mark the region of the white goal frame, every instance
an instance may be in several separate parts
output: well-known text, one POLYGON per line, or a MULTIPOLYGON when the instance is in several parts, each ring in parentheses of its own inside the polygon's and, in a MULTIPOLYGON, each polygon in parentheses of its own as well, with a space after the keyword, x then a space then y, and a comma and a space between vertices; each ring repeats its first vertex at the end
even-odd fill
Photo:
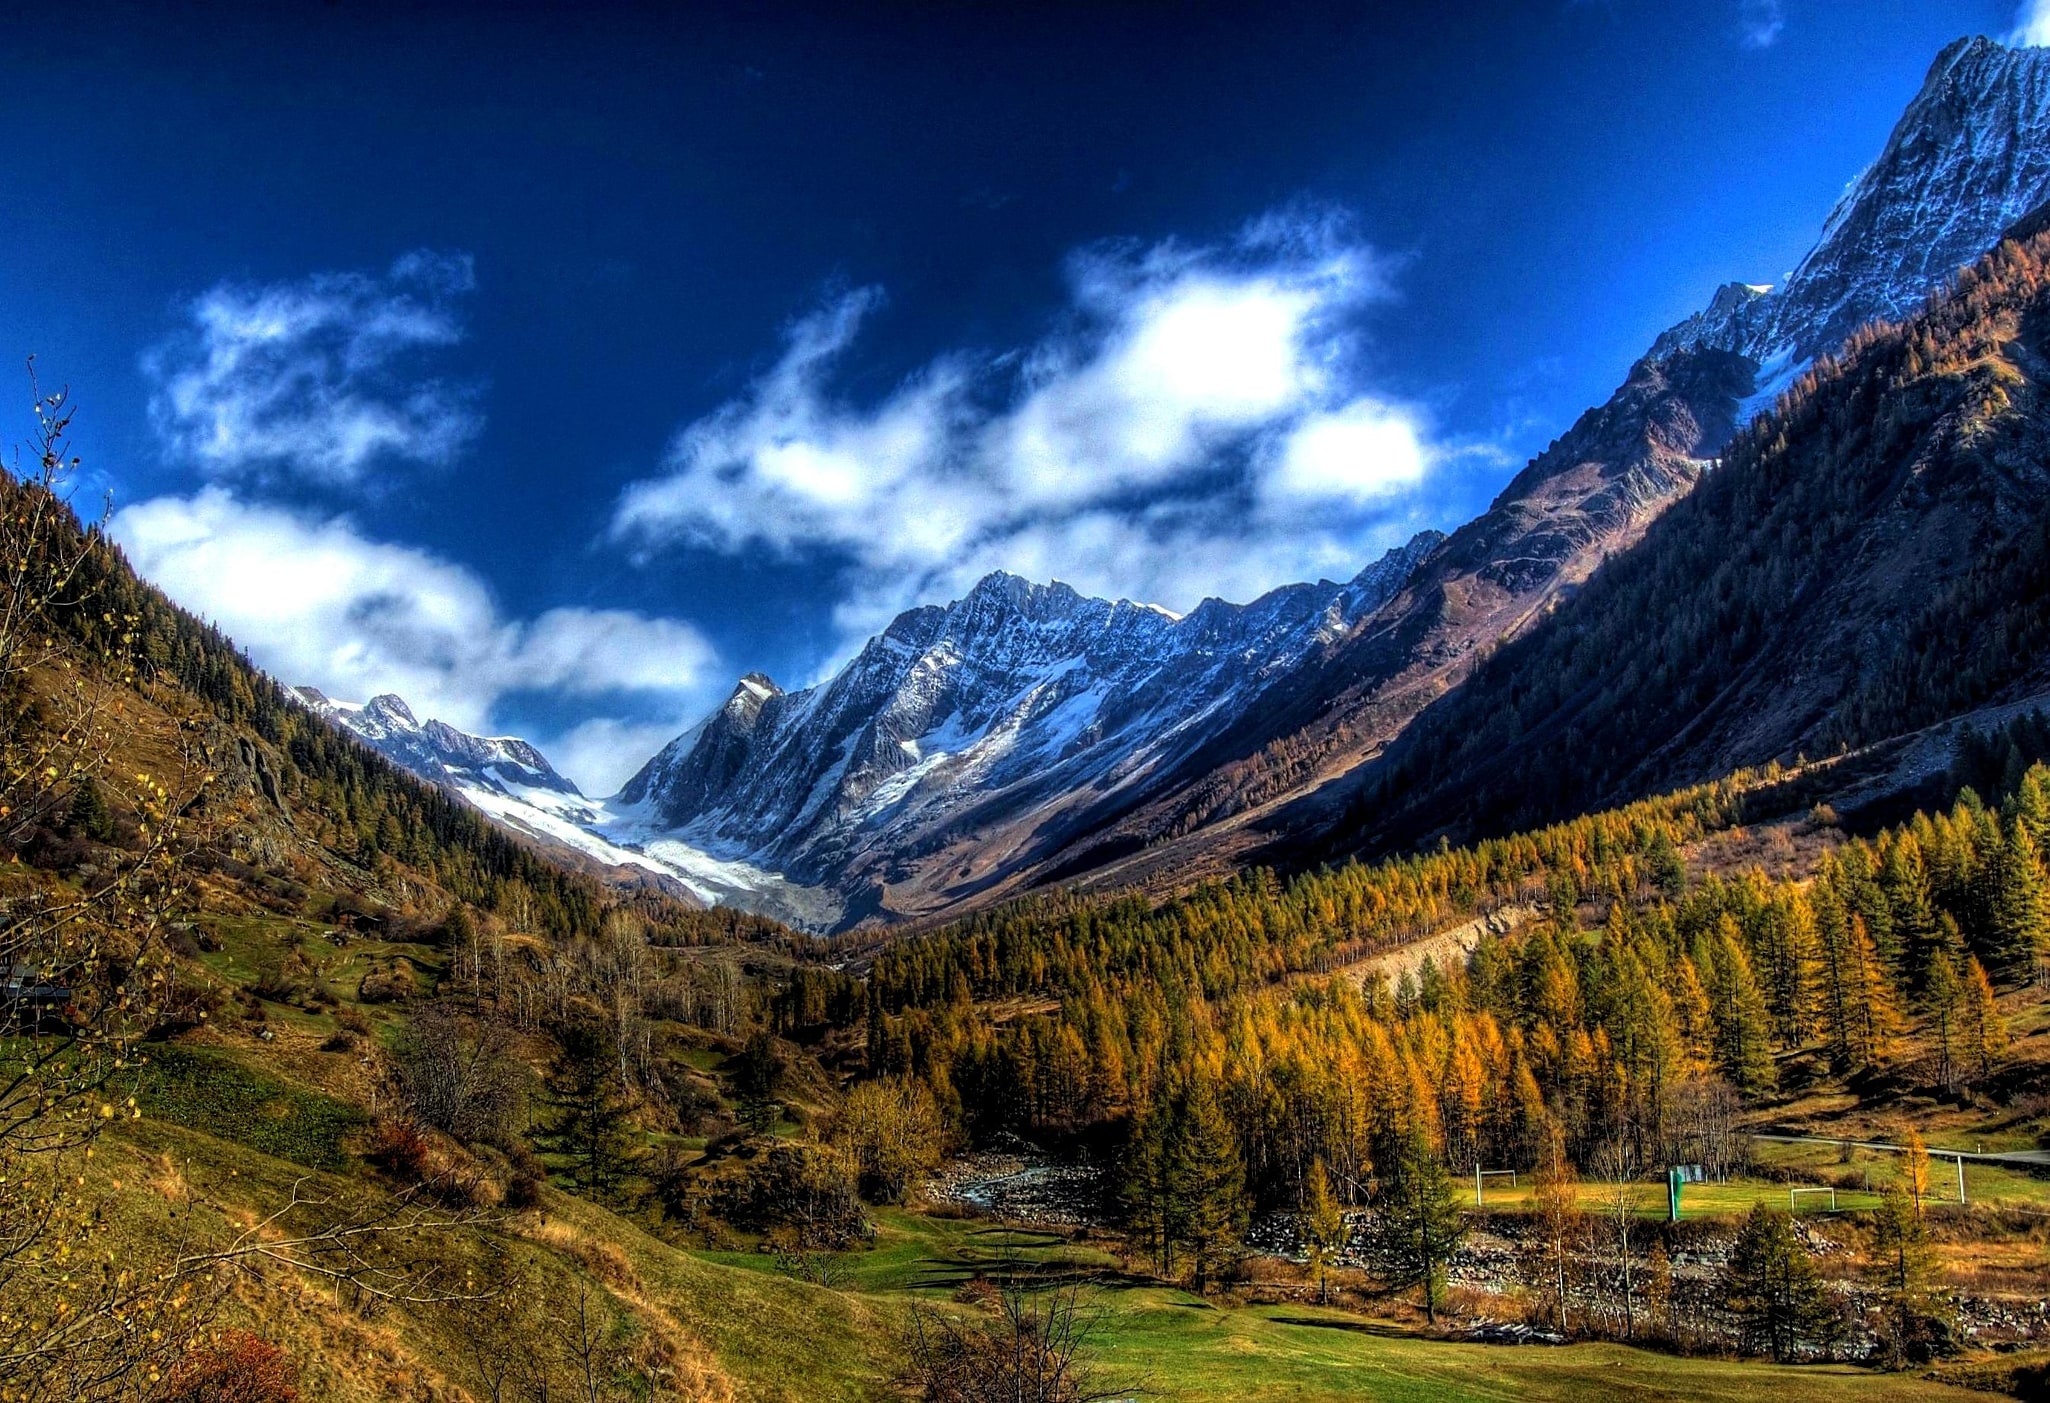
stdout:
POLYGON ((1837 1212, 1837 1192, 1836 1188, 1811 1186, 1791 1188, 1789 1192, 1789 1207, 1790 1217, 1798 1214, 1798 1199, 1800 1195, 1807 1194, 1812 1195, 1827 1194, 1829 1198, 1829 1212, 1837 1212))
POLYGON ((1517 1171, 1513 1169, 1484 1170, 1477 1166, 1474 1173, 1475 1203, 1477 1208, 1483 1206, 1483 1198, 1484 1180, 1488 1178, 1498 1178, 1505 1175, 1509 1178, 1511 1187, 1517 1187, 1517 1171))

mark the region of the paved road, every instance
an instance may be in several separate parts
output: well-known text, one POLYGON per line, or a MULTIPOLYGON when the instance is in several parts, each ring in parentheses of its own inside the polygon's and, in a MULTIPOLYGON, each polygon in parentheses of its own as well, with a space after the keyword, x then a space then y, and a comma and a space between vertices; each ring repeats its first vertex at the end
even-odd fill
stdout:
MULTIPOLYGON (((1926 1147, 1930 1156, 1948 1159, 1961 1158, 1967 1160, 2050 1169, 2050 1150, 1991 1152, 1966 1151, 1930 1145, 1926 1147)), ((1846 1143, 1842 1138, 1834 1137, 1756 1133, 1753 1138, 1779 1143, 1796 1143, 1840 1146, 1846 1143)), ((1897 1152, 1905 1152, 1905 1147, 1897 1144, 1853 1140, 1849 1143, 1855 1148, 1897 1152)))

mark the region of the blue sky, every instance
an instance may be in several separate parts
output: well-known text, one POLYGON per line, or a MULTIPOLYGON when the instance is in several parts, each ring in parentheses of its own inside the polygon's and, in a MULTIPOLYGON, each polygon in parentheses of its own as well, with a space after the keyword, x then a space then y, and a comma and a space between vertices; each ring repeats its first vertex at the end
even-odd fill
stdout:
POLYGON ((49 34, 16 34, 8 58, 17 129, 1 153, 0 344, 75 391, 92 492, 114 493, 117 535, 174 597, 223 623, 273 672, 353 699, 387 688, 463 727, 530 734, 591 792, 604 792, 751 669, 803 685, 906 604, 947 599, 991 567, 1182 608, 1315 575, 1343 577, 1419 527, 1458 525, 1722 280, 1774 281, 1796 260, 1950 38, 2015 31, 2014 5, 1721 0, 1459 5, 608 6, 340 4, 81 7, 49 34))

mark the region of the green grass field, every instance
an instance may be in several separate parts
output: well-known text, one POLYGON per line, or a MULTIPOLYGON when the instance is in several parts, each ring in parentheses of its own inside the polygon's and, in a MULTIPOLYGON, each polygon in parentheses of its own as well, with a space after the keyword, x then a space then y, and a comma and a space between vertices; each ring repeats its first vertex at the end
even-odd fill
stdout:
MULTIPOLYGON (((1789 1189, 1818 1186, 1740 1179, 1725 1184, 1701 1183, 1684 1185, 1681 1215, 1684 1219, 1741 1216, 1759 1202, 1778 1209, 1790 1208, 1789 1189)), ((1492 1211, 1529 1211, 1533 1193, 1526 1182, 1513 1187, 1485 1184, 1480 1206, 1492 1211)), ((1669 1214, 1665 1188, 1656 1183, 1634 1183, 1624 1187, 1639 1217, 1662 1220, 1669 1214)), ((1578 1205, 1586 1212, 1606 1211, 1613 1202, 1617 1186, 1604 1183, 1582 1183, 1575 1186, 1578 1205)), ((1879 1193, 1860 1189, 1836 1189, 1834 1205, 1836 1211, 1862 1211, 1878 1207, 1879 1193)), ((1796 1211, 1803 1215, 1830 1209, 1828 1197, 1801 1194, 1796 1211)), ((1462 1197, 1467 1207, 1475 1207, 1471 1188, 1462 1197)))
MULTIPOLYGON (((1092 1347, 1108 1382, 1139 1397, 1193 1403, 1318 1403, 1380 1399, 1390 1403, 1480 1403, 1484 1400, 1857 1399, 1878 1403, 1971 1398, 1969 1393, 1907 1377, 1849 1368, 1777 1366, 1682 1358, 1615 1345, 1578 1345, 1561 1348, 1481 1346, 1435 1340, 1403 1326, 1309 1306, 1228 1307, 1181 1292, 1123 1280, 1112 1256, 1070 1244, 1057 1235, 888 1210, 878 1215, 878 1237, 870 1251, 845 1254, 836 1292, 873 1301, 885 1317, 899 1316, 915 1302, 942 1304, 974 1273, 1024 1272, 1044 1279, 1094 1278, 1093 1299, 1104 1314, 1092 1347)), ((758 1276, 776 1273, 772 1260, 759 1254, 696 1253, 703 1261, 758 1276)), ((792 1378, 788 1397, 807 1396, 792 1378)))
MULTIPOLYGON (((1900 1155, 1881 1151, 1853 1150, 1847 1159, 1836 1146, 1821 1144, 1789 1144, 1760 1141, 1754 1151, 1761 1162, 1801 1174, 1805 1182, 1824 1183, 1858 1180, 1868 1182, 1874 1191, 1898 1182, 1902 1164, 1900 1155)), ((2017 1168, 1967 1161, 1965 1191, 1970 1203, 2050 1210, 2050 1175, 2033 1175, 2017 1168)), ((1932 1201, 1955 1201, 1957 1195, 1955 1161, 1932 1156, 1930 1171, 1930 1194, 1932 1201)), ((2005 1147, 2032 1148, 2026 1144, 2005 1147)))
MULTIPOLYGON (((1742 1216, 1758 1203, 1807 1215, 1832 1210, 1827 1197, 1802 1192, 1796 1205, 1790 1201, 1790 1189, 1834 1188, 1834 1212, 1866 1212, 1878 1207, 1882 1190, 1899 1182, 1903 1161, 1897 1153, 1854 1149, 1847 1157, 1835 1144, 1759 1142, 1753 1148, 1758 1162, 1786 1178, 1738 1178, 1726 1183, 1686 1184, 1681 1194, 1683 1219, 1742 1216)), ((2035 1176, 2017 1168, 1967 1161, 1965 1193, 1971 1204, 2050 1210, 2050 1176, 2035 1176)), ((1462 1204, 1494 1211, 1528 1211, 1534 1194, 1526 1176, 1513 1184, 1491 1176, 1482 1183, 1478 1205, 1470 1180, 1462 1183, 1462 1204)), ((1643 1182, 1626 1188, 1639 1216, 1663 1220, 1668 1212, 1665 1188, 1657 1182, 1643 1182)), ((1958 1193, 1954 1161, 1932 1157, 1928 1203, 1956 1202, 1958 1193)), ((1613 1204, 1615 1185, 1583 1181, 1574 1187, 1581 1209, 1600 1212, 1613 1204)))
POLYGON ((1557 1348, 1469 1345, 1428 1339, 1395 1326, 1314 1308, 1277 1306, 1223 1311, 1171 1292, 1135 1291, 1120 1297, 1119 1312, 1102 1336, 1103 1357, 1114 1364, 1113 1376, 1150 1388, 1149 1397, 1206 1403, 1338 1403, 1342 1400, 1375 1400, 1379 1403, 1459 1403, 1508 1400, 1851 1400, 1885 1403, 1972 1397, 1960 1390, 1860 1369, 1824 1367, 1786 1368, 1674 1357, 1617 1345, 1591 1344, 1557 1348))

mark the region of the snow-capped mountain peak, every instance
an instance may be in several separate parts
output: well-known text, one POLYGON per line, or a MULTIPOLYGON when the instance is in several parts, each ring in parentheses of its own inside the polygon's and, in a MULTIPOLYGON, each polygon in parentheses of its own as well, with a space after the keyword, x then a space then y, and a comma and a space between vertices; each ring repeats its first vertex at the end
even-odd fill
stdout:
MULTIPOLYGON (((825 924, 834 913, 777 875, 746 863, 721 860, 662 834, 649 832, 629 808, 584 796, 571 781, 557 772, 538 748, 518 737, 479 737, 434 719, 421 722, 401 696, 386 693, 361 704, 333 700, 313 686, 294 689, 307 708, 366 743, 396 763, 461 798, 507 828, 571 864, 596 863, 601 870, 635 870, 708 903, 737 900, 801 924, 825 924)), ((767 678, 752 674, 741 683, 729 708, 779 694, 767 678)))
POLYGON ((422 724, 402 697, 387 692, 360 704, 334 700, 312 686, 300 686, 295 691, 307 707, 354 734, 406 768, 437 783, 472 783, 506 793, 511 786, 546 789, 581 797, 576 785, 558 772, 535 746, 518 737, 486 737, 474 735, 432 718, 422 724))
POLYGON ((1985 253, 2017 221, 2050 199, 2050 48, 2011 48, 1983 36, 1956 40, 1936 56, 1921 89, 1897 122, 1880 156, 1853 182, 1831 212, 1815 245, 1778 290, 1732 282, 1719 289, 1708 308, 1659 337, 1654 356, 1698 345, 1741 353, 1764 365, 1769 388, 1782 384, 1817 356, 1833 350, 1861 323, 1909 315, 1963 266, 1985 253))
POLYGON ((1209 599, 1185 616, 1133 601, 1090 598, 1061 582, 1040 584, 1003 571, 985 576, 957 601, 902 612, 827 683, 791 694, 752 674, 711 718, 670 744, 627 784, 618 801, 696 846, 850 891, 871 878, 857 874, 907 848, 938 843, 961 823, 1042 828, 1079 803, 1113 802, 1192 754, 1255 704, 1269 685, 1394 596, 1443 536, 1425 532, 1347 581, 1286 586, 1243 606, 1209 599))

